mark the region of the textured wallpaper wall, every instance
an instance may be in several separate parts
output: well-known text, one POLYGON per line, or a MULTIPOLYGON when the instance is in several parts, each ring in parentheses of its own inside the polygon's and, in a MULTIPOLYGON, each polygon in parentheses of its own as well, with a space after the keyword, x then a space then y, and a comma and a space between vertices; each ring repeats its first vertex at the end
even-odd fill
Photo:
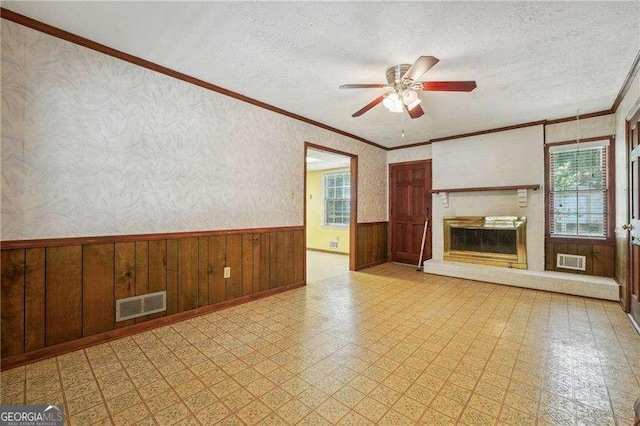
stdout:
POLYGON ((148 70, 7 21, 2 19, 2 176, 1 235, 4 240, 285 226, 303 225, 304 141, 357 154, 359 159, 358 222, 386 220, 386 152, 360 142, 148 70))

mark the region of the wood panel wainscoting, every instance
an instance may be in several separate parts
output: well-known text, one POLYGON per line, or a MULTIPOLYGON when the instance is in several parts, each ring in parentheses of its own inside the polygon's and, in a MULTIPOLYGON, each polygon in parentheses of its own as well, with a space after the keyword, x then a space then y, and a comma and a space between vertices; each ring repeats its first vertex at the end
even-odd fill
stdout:
POLYGON ((582 242, 579 240, 572 240, 553 241, 553 238, 547 238, 545 242, 545 270, 552 271, 586 275, 598 276, 615 278, 615 242, 605 241, 600 242, 591 240, 582 242), (557 268, 556 264, 557 253, 586 256, 585 271, 557 268))
POLYGON ((383 221, 379 222, 357 223, 357 263, 356 270, 359 270, 381 264, 388 261, 388 222, 383 221))
POLYGON ((305 253, 304 226, 291 227, 181 233, 18 241, 3 241, 1 249, 1 346, 2 370, 91 345, 301 286, 305 284, 305 253), (166 290, 167 311, 115 323, 115 300, 123 298, 166 290), (231 278, 224 278, 224 267, 231 267, 231 278))

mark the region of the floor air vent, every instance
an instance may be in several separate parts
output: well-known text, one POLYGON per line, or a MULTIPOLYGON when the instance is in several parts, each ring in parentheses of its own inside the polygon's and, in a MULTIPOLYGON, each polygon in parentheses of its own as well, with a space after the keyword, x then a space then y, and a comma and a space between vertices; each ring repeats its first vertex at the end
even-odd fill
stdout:
POLYGON ((164 311, 166 310, 166 291, 159 292, 116 300, 116 322, 122 321, 142 316, 164 311))
POLYGON ((559 268, 577 270, 586 271, 586 257, 582 256, 566 254, 557 254, 557 267, 559 268))

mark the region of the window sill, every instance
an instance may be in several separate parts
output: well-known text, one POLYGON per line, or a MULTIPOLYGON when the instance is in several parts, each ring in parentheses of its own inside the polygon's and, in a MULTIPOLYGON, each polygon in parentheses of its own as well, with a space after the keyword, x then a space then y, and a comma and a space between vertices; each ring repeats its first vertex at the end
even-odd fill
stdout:
POLYGON ((341 230, 347 229, 349 228, 349 224, 339 225, 341 224, 324 224, 320 226, 323 229, 343 229, 341 230))
POLYGON ((611 238, 605 238, 583 237, 559 236, 545 236, 545 242, 550 243, 582 244, 599 245, 611 246, 615 245, 615 239, 611 238))

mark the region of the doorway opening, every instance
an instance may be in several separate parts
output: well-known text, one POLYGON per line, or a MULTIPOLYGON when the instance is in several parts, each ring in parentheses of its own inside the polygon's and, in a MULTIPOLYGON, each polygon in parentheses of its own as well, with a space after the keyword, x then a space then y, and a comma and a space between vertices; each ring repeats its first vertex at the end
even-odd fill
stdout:
POLYGON ((355 240, 355 205, 357 162, 357 157, 331 149, 307 143, 305 147, 305 204, 306 282, 311 283, 346 273, 352 268, 353 249, 355 240))

